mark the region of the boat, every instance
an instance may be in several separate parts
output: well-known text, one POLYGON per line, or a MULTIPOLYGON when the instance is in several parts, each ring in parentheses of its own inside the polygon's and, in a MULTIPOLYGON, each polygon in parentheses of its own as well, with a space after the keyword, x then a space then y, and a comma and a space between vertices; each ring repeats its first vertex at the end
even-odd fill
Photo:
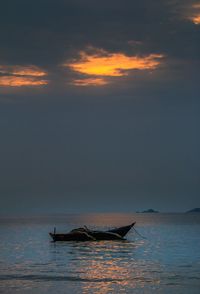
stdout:
POLYGON ((135 224, 135 222, 133 222, 133 223, 127 226, 125 226, 104 231, 95 230, 91 230, 85 226, 83 227, 74 229, 68 233, 56 233, 56 228, 54 228, 54 232, 52 233, 50 232, 49 234, 53 240, 54 242, 59 241, 90 241, 111 240, 125 240, 125 238, 124 238, 126 235, 131 229, 135 224))

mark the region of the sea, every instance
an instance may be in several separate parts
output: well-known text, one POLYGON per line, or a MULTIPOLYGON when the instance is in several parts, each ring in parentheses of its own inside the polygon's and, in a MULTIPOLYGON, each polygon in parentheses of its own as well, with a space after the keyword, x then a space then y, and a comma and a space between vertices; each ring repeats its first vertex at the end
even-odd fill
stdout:
POLYGON ((39 294, 72 293, 96 293, 100 294, 115 293, 149 293, 200 294, 200 213, 135 213, 131 214, 113 213, 91 213, 89 214, 69 214, 28 217, 0 217, 0 294, 23 293, 39 294), (135 230, 131 230, 127 236, 127 241, 121 241, 52 242, 49 233, 56 227, 57 232, 67 232, 72 229, 85 225, 92 229, 102 230, 129 224, 136 220, 135 230))

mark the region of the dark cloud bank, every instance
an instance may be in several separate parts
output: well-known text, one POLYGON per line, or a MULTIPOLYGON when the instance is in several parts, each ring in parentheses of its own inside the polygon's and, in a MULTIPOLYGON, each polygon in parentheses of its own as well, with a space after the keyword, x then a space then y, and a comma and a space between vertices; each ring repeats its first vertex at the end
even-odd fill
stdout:
POLYGON ((3 1, 0 12, 0 64, 9 65, 21 65, 32 64, 47 70, 49 83, 46 87, 0 87, 0 180, 1 214, 97 211, 126 211, 133 212, 151 207, 163 211, 183 211, 200 206, 200 187, 199 183, 200 165, 199 149, 200 145, 199 132, 200 118, 199 114, 200 34, 200 26, 195 25, 187 19, 187 12, 195 1, 113 1, 47 1, 3 1), (153 73, 136 71, 129 76, 120 78, 105 87, 74 87, 67 83, 77 74, 61 66, 65 61, 77 58, 79 50, 84 50, 89 46, 100 48, 112 53, 119 52, 129 55, 164 54, 164 62, 153 73))

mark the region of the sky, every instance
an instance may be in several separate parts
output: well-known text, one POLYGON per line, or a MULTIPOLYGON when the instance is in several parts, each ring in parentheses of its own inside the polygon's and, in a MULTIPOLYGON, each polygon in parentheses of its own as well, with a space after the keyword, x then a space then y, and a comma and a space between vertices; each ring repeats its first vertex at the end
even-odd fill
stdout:
POLYGON ((163 212, 185 211, 195 207, 200 207, 200 138, 199 134, 200 116, 200 1, 186 0, 111 0, 107 1, 81 0, 17 0, 8 0, 1 3, 0 16, 0 209, 0 215, 57 213, 102 212, 132 212, 153 208, 163 212))

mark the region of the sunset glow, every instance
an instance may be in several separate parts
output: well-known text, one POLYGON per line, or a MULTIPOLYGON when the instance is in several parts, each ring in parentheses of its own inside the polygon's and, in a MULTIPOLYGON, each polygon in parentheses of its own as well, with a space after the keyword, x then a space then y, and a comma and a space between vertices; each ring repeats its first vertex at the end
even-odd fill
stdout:
POLYGON ((88 54, 85 52, 80 52, 80 59, 65 65, 69 67, 76 72, 89 75, 100 76, 105 76, 116 77, 128 75, 127 70, 146 70, 153 69, 157 68, 160 63, 160 60, 163 56, 159 54, 151 54, 147 56, 142 57, 136 56, 128 56, 122 53, 116 53, 108 54, 106 51, 104 55, 100 54, 88 54))
POLYGON ((87 0, 1 0, 0 12, 0 201, 0 253, 0 294, 71 294, 163 294, 200 294, 200 183, 199 179, 200 161, 199 151, 200 141, 199 131, 200 121, 200 83, 197 79, 200 75, 200 0, 128 0, 124 1, 110 0, 103 1, 87 0))
POLYGON ((196 16, 195 15, 192 19, 195 25, 196 23, 196 25, 200 24, 200 15, 196 16))
POLYGON ((189 10, 191 10, 191 14, 188 18, 196 25, 199 25, 200 23, 200 3, 195 3, 197 4, 193 4, 191 9, 189 10))
POLYGON ((4 66, 0 65, 0 73, 7 74, 9 73, 10 74, 22 76, 33 76, 38 77, 47 75, 47 73, 46 72, 41 70, 39 67, 35 66, 17 66, 19 65, 13 66, 4 66))
POLYGON ((73 85, 80 86, 100 86, 108 84, 108 83, 105 79, 101 78, 90 78, 86 79, 77 79, 73 81, 73 85))
POLYGON ((47 80, 40 79, 40 77, 42 77, 47 75, 47 73, 36 66, 21 66, 17 65, 13 66, 7 65, 0 65, 0 86, 8 87, 12 87, 33 86, 37 86, 49 84, 47 80))
POLYGON ((37 86, 44 85, 48 84, 48 81, 44 80, 39 80, 33 77, 28 77, 10 76, 1 76, 0 79, 0 86, 13 87, 31 86, 37 86))

